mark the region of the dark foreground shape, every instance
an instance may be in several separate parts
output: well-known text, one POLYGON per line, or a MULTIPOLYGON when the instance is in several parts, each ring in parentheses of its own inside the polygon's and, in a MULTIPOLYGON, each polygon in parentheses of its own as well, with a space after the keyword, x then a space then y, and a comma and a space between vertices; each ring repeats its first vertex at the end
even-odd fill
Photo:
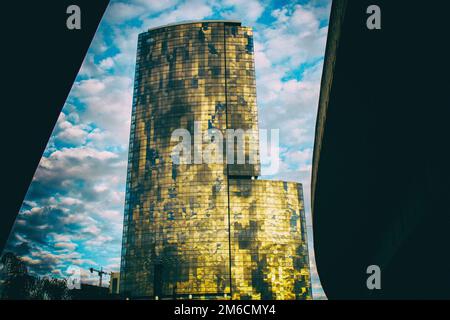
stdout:
POLYGON ((63 0, 55 1, 6 1, 2 3, 2 8, 5 13, 0 21, 1 36, 4 47, 1 52, 2 66, 2 103, 0 133, 3 155, 0 161, 2 181, 2 209, 0 213, 0 255, 3 250, 16 217, 49 138, 103 14, 110 0, 93 1, 89 0, 63 0), (66 25, 66 20, 70 15, 66 13, 70 5, 78 5, 81 11, 81 30, 69 30, 66 25))
POLYGON ((410 1, 348 1, 336 0, 333 5, 322 84, 316 135, 312 184, 315 248, 318 270, 324 290, 330 299, 413 299, 450 298, 450 188, 449 125, 450 113, 450 75, 448 42, 450 27, 448 23, 449 5, 443 1, 428 1, 420 4, 410 1), (382 30, 370 30, 366 27, 367 7, 374 4, 381 8, 382 30), (366 272, 369 265, 378 265, 381 269, 381 290, 367 290, 366 281, 369 276, 366 272))

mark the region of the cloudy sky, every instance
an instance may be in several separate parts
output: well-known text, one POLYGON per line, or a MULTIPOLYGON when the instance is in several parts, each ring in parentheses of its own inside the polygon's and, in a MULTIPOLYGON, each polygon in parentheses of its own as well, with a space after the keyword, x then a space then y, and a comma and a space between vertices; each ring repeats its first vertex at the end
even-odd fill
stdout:
MULTIPOLYGON (((27 262, 32 272, 41 275, 65 276, 66 269, 73 264, 86 270, 92 266, 111 271, 119 271, 127 155, 137 35, 149 28, 180 21, 206 19, 236 19, 254 28, 257 89, 260 127, 266 129, 280 129, 281 166, 278 173, 264 178, 289 180, 303 183, 306 198, 311 256, 312 252, 312 236, 310 216, 310 180, 315 121, 331 0, 304 0, 294 1, 260 0, 112 0, 104 16, 53 132, 30 187, 9 240, 8 249, 14 251, 27 262)), ((313 284, 315 298, 324 298, 313 262, 313 284)), ((84 281, 90 282, 98 280, 83 270, 84 281)))

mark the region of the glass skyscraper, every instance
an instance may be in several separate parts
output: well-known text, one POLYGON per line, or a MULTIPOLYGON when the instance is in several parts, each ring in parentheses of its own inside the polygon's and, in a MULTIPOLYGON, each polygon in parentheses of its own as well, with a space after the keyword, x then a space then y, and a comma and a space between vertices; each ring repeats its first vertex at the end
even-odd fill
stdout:
POLYGON ((203 21, 168 25, 139 34, 130 138, 120 282, 120 293, 130 297, 163 298, 299 299, 311 299, 309 266, 302 185, 290 182, 257 180, 260 172, 258 139, 245 148, 245 164, 227 164, 227 160, 214 163, 194 162, 175 164, 171 155, 178 142, 171 139, 173 131, 182 128, 194 133, 196 125, 203 131, 214 128, 224 134, 227 129, 258 130, 252 29, 241 25, 239 21, 203 21), (257 161, 247 161, 252 154, 257 156, 257 161))

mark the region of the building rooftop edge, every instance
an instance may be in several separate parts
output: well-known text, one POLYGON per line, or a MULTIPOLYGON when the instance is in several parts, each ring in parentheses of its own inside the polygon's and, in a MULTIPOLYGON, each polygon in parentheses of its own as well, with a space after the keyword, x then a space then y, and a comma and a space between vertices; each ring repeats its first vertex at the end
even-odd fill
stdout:
POLYGON ((149 28, 146 32, 163 28, 168 27, 176 26, 181 25, 189 24, 202 23, 237 23, 242 24, 242 22, 238 20, 189 20, 185 21, 182 21, 168 24, 160 26, 149 28))

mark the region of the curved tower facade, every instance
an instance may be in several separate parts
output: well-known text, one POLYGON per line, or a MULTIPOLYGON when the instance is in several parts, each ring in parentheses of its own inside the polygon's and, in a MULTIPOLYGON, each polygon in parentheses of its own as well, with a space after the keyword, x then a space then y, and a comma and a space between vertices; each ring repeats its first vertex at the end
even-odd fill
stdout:
MULTIPOLYGON (((260 173, 257 132, 258 128, 252 30, 235 21, 205 21, 170 25, 153 29, 139 35, 135 78, 124 223, 120 289, 123 294, 134 297, 184 298, 264 298, 285 299, 308 298, 310 294, 308 258, 301 188, 299 184, 255 180, 260 173), (202 158, 204 137, 197 138, 196 132, 206 132, 209 128, 222 133, 226 146, 227 128, 252 132, 254 140, 246 143, 243 151, 245 163, 227 160, 225 149, 222 154, 223 161, 205 163, 202 158), (172 157, 174 149, 181 142, 171 136, 179 128, 192 133, 190 162, 176 163, 172 157), (200 150, 200 158, 194 152, 200 150), (269 195, 264 191, 269 186, 269 195)), ((234 146, 235 156, 242 150, 234 146)))

